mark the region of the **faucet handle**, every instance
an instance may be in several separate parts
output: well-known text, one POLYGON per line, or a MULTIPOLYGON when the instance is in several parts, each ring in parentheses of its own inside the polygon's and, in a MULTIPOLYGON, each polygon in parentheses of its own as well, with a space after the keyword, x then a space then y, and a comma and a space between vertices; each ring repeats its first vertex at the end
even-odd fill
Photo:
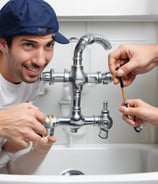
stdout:
POLYGON ((101 113, 100 120, 100 129, 99 134, 98 136, 104 139, 107 139, 108 137, 108 130, 112 127, 113 121, 109 114, 108 106, 108 102, 106 101, 104 101, 103 104, 103 109, 101 113))
POLYGON ((54 83, 54 77, 53 79, 54 70, 52 69, 48 72, 43 72, 40 76, 40 80, 45 82, 49 82, 50 85, 54 83))
POLYGON ((100 130, 98 136, 103 139, 107 139, 108 137, 108 131, 107 127, 103 128, 104 127, 100 127, 100 130))
POLYGON ((112 74, 110 72, 106 72, 102 74, 102 80, 104 85, 106 85, 110 83, 111 81, 112 83, 112 74))
POLYGON ((44 125, 47 131, 48 135, 53 136, 54 134, 55 125, 56 121, 56 117, 55 117, 52 115, 47 115, 46 118, 45 124, 44 125))

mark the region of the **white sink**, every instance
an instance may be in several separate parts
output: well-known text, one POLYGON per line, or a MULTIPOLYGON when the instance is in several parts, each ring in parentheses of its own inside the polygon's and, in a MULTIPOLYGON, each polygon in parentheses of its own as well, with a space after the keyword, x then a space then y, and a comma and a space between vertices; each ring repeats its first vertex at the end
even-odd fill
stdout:
POLYGON ((58 146, 54 146, 40 167, 35 174, 52 175, 60 175, 64 171, 68 169, 72 169, 82 171, 86 175, 94 175, 117 174, 138 173, 158 171, 158 149, 155 145, 149 146, 151 145, 142 145, 138 144, 134 145, 134 144, 130 145, 126 144, 107 144, 109 145, 99 146, 95 145, 91 146, 76 146, 70 147, 58 146))
POLYGON ((109 184, 121 184, 125 183, 136 184, 158 184, 158 145, 138 144, 107 144, 102 146, 95 145, 79 146, 65 147, 67 146, 53 146, 47 156, 34 175, 6 175, 1 175, 0 179, 0 183, 7 184, 15 184, 19 183, 28 184, 70 184, 68 183, 75 184, 83 183, 88 184, 100 184, 104 183, 109 184), (61 174, 68 170, 75 170, 83 172, 86 175, 70 176, 66 176, 61 174))

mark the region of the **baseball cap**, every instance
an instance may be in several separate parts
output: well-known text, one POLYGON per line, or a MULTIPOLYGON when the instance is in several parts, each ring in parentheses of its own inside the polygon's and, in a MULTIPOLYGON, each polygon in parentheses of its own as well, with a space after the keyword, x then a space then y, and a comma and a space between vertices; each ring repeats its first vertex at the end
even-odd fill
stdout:
POLYGON ((65 44, 69 43, 69 40, 59 32, 59 25, 56 14, 54 10, 48 3, 43 0, 9 0, 2 8, 0 11, 0 36, 5 37, 9 37, 21 35, 39 35, 44 36, 53 33, 55 34, 54 39, 57 43, 65 44))

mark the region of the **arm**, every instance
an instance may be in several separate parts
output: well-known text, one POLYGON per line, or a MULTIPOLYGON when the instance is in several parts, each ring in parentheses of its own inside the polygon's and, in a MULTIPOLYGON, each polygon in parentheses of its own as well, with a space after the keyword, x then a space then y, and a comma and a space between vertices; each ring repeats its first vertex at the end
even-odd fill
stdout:
POLYGON ((10 155, 11 155, 19 150, 26 148, 29 146, 29 141, 40 143, 41 141, 41 136, 37 135, 39 134, 43 136, 47 136, 47 133, 43 125, 42 125, 45 121, 45 115, 38 110, 38 108, 29 103, 23 103, 12 108, 4 110, 0 110, 0 137, 4 137, 0 139, 0 170, 6 172, 6 168, 5 170, 7 164, 10 159, 10 155), (5 150, 3 148, 7 142, 10 142, 10 146, 7 148, 7 152, 9 152, 12 154, 7 154, 5 150))
POLYGON ((113 80, 115 84, 118 84, 119 82, 119 78, 117 77, 122 77, 125 87, 132 83, 135 78, 137 74, 142 74, 147 72, 151 70, 158 65, 158 45, 124 45, 126 44, 120 46, 120 47, 110 54, 109 55, 109 68, 113 76, 113 80), (116 68, 119 67, 119 68, 116 72, 116 68))
MULTIPOLYGON (((16 153, 11 157, 11 159, 8 164, 8 172, 11 174, 31 174, 36 171, 36 170, 39 166, 43 160, 46 156, 50 149, 52 145, 56 140, 55 137, 50 136, 47 138, 43 138, 40 140, 45 139, 46 139, 46 141, 42 141, 39 143, 35 143, 32 145, 29 146, 31 147, 26 149, 28 150, 23 150, 16 153)), ((9 142, 7 146, 8 148, 9 146, 9 142)))

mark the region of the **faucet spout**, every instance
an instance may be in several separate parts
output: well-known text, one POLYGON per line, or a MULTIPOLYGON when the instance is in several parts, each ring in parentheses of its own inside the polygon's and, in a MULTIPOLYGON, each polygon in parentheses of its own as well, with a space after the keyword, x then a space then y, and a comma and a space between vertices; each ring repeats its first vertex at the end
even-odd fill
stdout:
POLYGON ((91 33, 87 33, 89 34, 86 34, 80 38, 75 48, 74 53, 73 61, 74 61, 73 65, 82 65, 82 54, 87 45, 93 44, 94 43, 98 43, 102 45, 105 50, 108 50, 112 48, 110 42, 106 39, 100 35, 95 34, 91 33))

